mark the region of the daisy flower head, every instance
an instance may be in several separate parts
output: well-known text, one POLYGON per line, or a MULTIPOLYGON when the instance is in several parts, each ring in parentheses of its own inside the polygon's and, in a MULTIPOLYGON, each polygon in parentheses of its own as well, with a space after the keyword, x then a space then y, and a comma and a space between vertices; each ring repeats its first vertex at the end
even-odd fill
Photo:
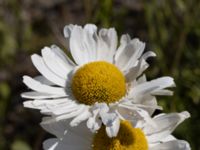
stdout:
POLYGON ((76 126, 84 121, 89 129, 94 132, 100 129, 102 124, 106 126, 106 131, 109 137, 117 136, 120 126, 120 120, 128 120, 134 116, 135 118, 145 120, 157 109, 162 109, 157 104, 155 95, 172 95, 172 92, 166 88, 175 86, 173 78, 169 77, 161 77, 147 82, 146 77, 143 72, 147 69, 149 65, 146 60, 150 57, 156 56, 154 52, 150 51, 144 53, 145 44, 136 38, 132 39, 128 34, 121 35, 119 45, 118 42, 118 37, 114 28, 105 29, 105 28, 98 30, 96 26, 92 24, 87 24, 83 27, 76 25, 69 25, 64 27, 64 35, 68 44, 68 49, 73 59, 71 59, 58 47, 54 45, 50 47, 44 47, 41 51, 41 56, 37 54, 33 54, 31 58, 34 65, 41 75, 33 78, 29 76, 23 76, 23 82, 33 91, 22 93, 22 97, 32 99, 24 102, 24 106, 30 108, 39 109, 42 114, 52 116, 41 123, 51 123, 63 120, 70 120, 70 126, 76 126))
POLYGON ((191 150, 189 143, 183 140, 176 139, 171 133, 174 131, 177 126, 191 115, 185 111, 180 113, 162 114, 156 116, 152 118, 153 123, 154 121, 155 126, 150 126, 147 121, 132 121, 122 120, 120 123, 120 128, 117 136, 111 138, 106 134, 104 125, 95 133, 90 132, 87 130, 85 125, 78 126, 73 128, 69 126, 66 131, 66 125, 65 121, 57 122, 53 124, 45 124, 41 126, 46 130, 58 137, 56 138, 47 139, 43 144, 43 148, 46 150, 62 150, 66 149, 75 150, 191 150))

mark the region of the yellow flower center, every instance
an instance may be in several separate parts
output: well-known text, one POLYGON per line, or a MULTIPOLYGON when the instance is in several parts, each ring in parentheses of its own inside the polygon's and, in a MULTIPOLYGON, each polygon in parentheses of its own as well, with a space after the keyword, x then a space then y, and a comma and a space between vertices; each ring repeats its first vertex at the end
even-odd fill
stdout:
POLYGON ((93 144, 93 150, 148 150, 148 143, 144 134, 142 130, 138 128, 133 128, 129 121, 121 121, 120 126, 120 128, 117 137, 111 138, 108 137, 105 131, 105 127, 104 126, 100 128, 100 130, 94 135, 93 144))
POLYGON ((110 103, 115 102, 119 100, 125 95, 126 91, 126 85, 125 78, 119 69, 115 66, 114 65, 107 62, 102 61, 98 61, 96 62, 92 62, 85 65, 78 69, 73 77, 72 82, 72 91, 75 98, 80 102, 88 105, 92 105, 96 102, 102 103, 100 102, 110 103))

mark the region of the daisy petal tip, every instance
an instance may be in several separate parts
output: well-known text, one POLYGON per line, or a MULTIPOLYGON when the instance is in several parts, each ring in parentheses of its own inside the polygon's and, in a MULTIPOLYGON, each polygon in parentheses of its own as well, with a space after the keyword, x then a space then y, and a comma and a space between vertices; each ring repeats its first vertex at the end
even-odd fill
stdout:
POLYGON ((52 137, 52 139, 48 139, 44 141, 42 145, 43 145, 43 149, 46 150, 55 150, 57 146, 59 143, 57 139, 53 139, 52 137))
POLYGON ((21 78, 24 80, 28 78, 28 77, 29 76, 25 75, 21 78))
POLYGON ((162 78, 166 81, 164 82, 168 82, 169 85, 170 83, 170 87, 176 87, 176 85, 174 80, 175 79, 169 76, 165 76, 165 77, 162 78))
POLYGON ((91 33, 93 34, 93 33, 97 31, 97 26, 94 24, 87 24, 84 26, 84 30, 85 29, 91 33))
POLYGON ((163 107, 162 106, 158 106, 157 110, 158 109, 159 110, 163 110, 163 107))
POLYGON ((88 129, 90 129, 91 132, 94 133, 101 128, 102 123, 99 119, 99 121, 95 123, 95 122, 94 118, 89 118, 86 124, 88 129))
POLYGON ((24 93, 22 93, 21 92, 20 97, 25 98, 24 93))
POLYGON ((72 24, 68 24, 70 25, 66 25, 63 30, 64 36, 65 38, 69 38, 71 33, 72 28, 73 30, 74 25, 72 24))
POLYGON ((44 48, 43 47, 41 51, 43 55, 46 53, 48 53, 50 50, 50 48, 46 46, 44 48))
POLYGON ((111 129, 113 128, 107 127, 106 130, 106 132, 109 138, 112 138, 117 136, 119 129, 115 130, 111 129))
POLYGON ((23 106, 27 108, 29 108, 33 106, 32 101, 25 101, 24 103, 23 101, 23 106))
POLYGON ((72 120, 70 123, 70 125, 71 127, 75 127, 79 125, 82 121, 80 120, 72 120))
POLYGON ((110 138, 115 137, 116 137, 119 131, 120 126, 120 122, 119 119, 116 119, 112 124, 112 126, 107 126, 106 128, 106 132, 107 134, 110 138))
POLYGON ((156 53, 152 51, 148 51, 142 55, 141 59, 146 60, 150 57, 156 57, 156 53))
POLYGON ((63 31, 65 39, 66 38, 68 38, 69 37, 68 28, 69 27, 65 26, 63 31))
MULTIPOLYGON (((155 52, 151 51, 150 51, 146 53, 146 59, 145 60, 150 57, 156 57, 157 56, 155 52)), ((145 54, 144 53, 144 55, 145 55, 145 54)))
POLYGON ((71 128, 72 127, 74 127, 78 126, 79 123, 75 122, 77 123, 70 123, 71 128))
POLYGON ((42 127, 48 124, 50 124, 50 122, 48 122, 50 119, 50 117, 43 117, 41 123, 40 121, 40 126, 42 126, 42 127))
POLYGON ((30 77, 26 75, 24 75, 23 78, 23 83, 27 85, 27 83, 29 83, 31 78, 32 77, 30 77))
POLYGON ((42 59, 40 55, 36 54, 32 54, 34 55, 31 55, 31 60, 34 66, 35 66, 35 62, 37 62, 41 60, 42 59))
POLYGON ((154 52, 151 52, 152 56, 151 54, 151 57, 156 57, 158 55, 154 52))
POLYGON ((191 116, 189 112, 188 111, 184 111, 180 113, 182 114, 180 115, 182 115, 184 119, 190 118, 191 116))
POLYGON ((39 58, 37 57, 41 57, 37 54, 32 54, 31 57, 32 62, 33 60, 39 58))
POLYGON ((191 150, 190 144, 187 142, 183 140, 179 140, 179 147, 184 150, 191 150))

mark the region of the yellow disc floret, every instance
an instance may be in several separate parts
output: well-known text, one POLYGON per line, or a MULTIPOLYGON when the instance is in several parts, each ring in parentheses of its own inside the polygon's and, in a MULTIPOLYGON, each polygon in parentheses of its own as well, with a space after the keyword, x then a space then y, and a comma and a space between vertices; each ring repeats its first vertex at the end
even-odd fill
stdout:
POLYGON ((98 61, 96 62, 92 62, 85 65, 78 69, 73 77, 72 82, 72 91, 75 98, 81 103, 88 104, 86 105, 91 105, 97 102, 102 103, 100 102, 110 103, 115 102, 119 100, 125 95, 126 91, 126 85, 125 78, 119 69, 115 66, 114 65, 107 62, 102 61, 98 61))
POLYGON ((142 130, 138 128, 133 128, 129 121, 121 121, 120 126, 120 128, 117 137, 111 138, 108 137, 105 131, 105 127, 104 126, 94 135, 93 142, 93 146, 92 144, 93 150, 148 150, 148 143, 144 134, 142 130))

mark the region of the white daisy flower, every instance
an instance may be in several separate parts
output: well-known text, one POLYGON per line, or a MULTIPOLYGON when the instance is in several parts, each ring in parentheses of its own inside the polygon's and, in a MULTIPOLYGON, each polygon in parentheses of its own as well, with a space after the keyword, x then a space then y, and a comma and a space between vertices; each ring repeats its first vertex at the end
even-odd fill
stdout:
POLYGON ((151 126, 145 121, 138 121, 131 123, 127 121, 121 121, 121 125, 117 136, 112 138, 108 137, 104 129, 106 127, 102 126, 98 132, 93 134, 86 129, 85 130, 86 126, 82 125, 74 128, 68 127, 69 130, 66 130, 66 123, 61 121, 62 122, 57 122, 53 124, 41 124, 44 129, 49 132, 57 136, 57 138, 53 138, 46 140, 43 144, 43 148, 46 150, 63 150, 67 149, 74 150, 130 150, 189 150, 191 149, 187 141, 177 139, 171 134, 179 124, 187 118, 191 116, 187 111, 179 113, 161 114, 156 116, 152 119, 156 126, 155 127, 151 126))
POLYGON ((34 65, 41 74, 41 75, 34 78, 27 76, 23 76, 23 82, 33 91, 22 93, 22 97, 35 100, 25 101, 23 106, 30 108, 39 109, 42 114, 49 115, 52 117, 44 122, 52 122, 69 119, 72 119, 70 123, 71 126, 76 126, 83 121, 87 121, 87 127, 94 132, 100 129, 101 125, 105 124, 107 133, 111 137, 116 136, 120 125, 120 120, 132 118, 132 116, 145 120, 145 118, 152 114, 155 109, 162 109, 157 104, 155 95, 172 95, 172 91, 165 89, 175 85, 173 79, 170 77, 162 77, 148 82, 143 72, 149 65, 146 61, 146 59, 155 55, 155 53, 150 51, 144 53, 145 44, 138 39, 131 39, 129 35, 127 34, 121 36, 119 47, 118 42, 117 34, 114 28, 97 30, 96 26, 92 24, 88 24, 83 27, 75 25, 69 25, 64 28, 64 34, 66 39, 69 44, 69 48, 73 61, 60 49, 55 45, 43 48, 41 52, 42 56, 35 54, 31 56, 32 61, 34 65))

